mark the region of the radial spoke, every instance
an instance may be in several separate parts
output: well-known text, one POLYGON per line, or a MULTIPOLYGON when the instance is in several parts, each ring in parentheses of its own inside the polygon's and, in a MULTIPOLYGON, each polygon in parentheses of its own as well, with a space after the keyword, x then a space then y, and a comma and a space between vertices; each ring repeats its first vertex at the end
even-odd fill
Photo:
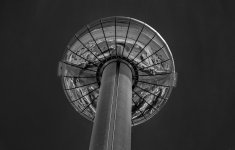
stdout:
POLYGON ((98 89, 100 88, 97 88, 93 90, 84 95, 79 98, 75 100, 71 101, 71 103, 73 103, 88 95, 92 93, 98 89))
POLYGON ((85 85, 80 86, 76 86, 72 88, 68 89, 63 89, 66 90, 71 90, 79 88, 84 87, 98 83, 96 82, 92 82, 94 83, 90 83, 85 85))
POLYGON ((128 58, 132 51, 134 47, 140 36, 145 26, 146 25, 143 25, 141 30, 137 38, 132 46, 132 47, 127 57, 128 58))
POLYGON ((126 42, 129 31, 130 23, 131 23, 131 19, 129 19, 128 28, 127 28, 125 40, 123 49, 122 53, 122 57, 126 46, 126 42))
POLYGON ((87 49, 90 53, 100 61, 101 61, 88 47, 78 38, 76 34, 75 33, 75 38, 87 49))
MULTIPOLYGON (((140 75, 139 73, 139 76, 154 76, 163 75, 172 74, 172 72, 165 72, 161 73, 158 73, 154 75, 150 74, 144 75, 140 75)), ((143 71, 142 70, 142 72, 143 72, 143 71)), ((144 71, 144 73, 145 73, 145 72, 144 71)))
POLYGON ((103 33, 107 47, 107 51, 108 49, 110 56, 111 54, 111 52, 110 52, 108 43, 106 37, 103 26, 102 20, 100 20, 100 22, 103 33))
POLYGON ((64 61, 60 61, 63 63, 67 65, 71 66, 84 70, 93 71, 91 72, 96 72, 96 71, 86 68, 81 67, 75 64, 72 64, 64 61))
POLYGON ((88 31, 91 36, 93 40, 97 46, 99 50, 104 57, 105 58, 106 58, 99 46, 93 36, 88 26, 86 26, 88 31))
POLYGON ((162 47, 155 52, 150 55, 138 63, 135 65, 137 65, 144 61, 155 54, 159 51, 163 49, 162 48, 166 45, 163 45, 162 47))
POLYGON ((76 78, 80 79, 85 78, 96 78, 96 76, 89 76, 85 77, 77 76, 63 76, 61 77, 70 78, 76 78))
MULTIPOLYGON (((88 51, 85 50, 83 53, 80 54, 78 54, 82 56, 84 54, 88 52, 88 51)), ((83 47, 82 46, 82 48, 83 48, 83 47)), ((84 49, 85 49, 85 48, 84 47, 84 49)), ((77 53, 76 52, 76 54, 77 54, 77 53)))
POLYGON ((169 86, 158 84, 151 83, 143 81, 137 81, 143 83, 157 86, 169 87, 171 86, 169 86))
POLYGON ((155 34, 149 41, 140 51, 131 61, 133 62, 136 57, 138 57, 138 56, 146 47, 147 46, 148 46, 151 41, 152 41, 155 36, 155 34))
MULTIPOLYGON (((139 109, 138 110, 145 119, 146 119, 144 112, 139 109)), ((132 98, 132 102, 136 105, 134 107, 138 105, 132 98)))
POLYGON ((89 104, 87 104, 83 110, 80 112, 82 113, 91 105, 95 102, 94 101, 100 96, 97 96, 93 99, 92 100, 89 104))
POLYGON ((93 64, 97 67, 98 65, 92 62, 87 59, 86 59, 83 57, 82 57, 68 48, 67 49, 77 56, 93 64))
MULTIPOLYGON (((135 86, 138 88, 148 93, 157 97, 159 96, 156 95, 138 86, 135 86)), ((161 98, 167 100, 165 98, 161 97, 158 98, 161 98)))
POLYGON ((145 100, 145 98, 147 95, 145 97, 141 97, 137 92, 133 90, 134 93, 139 97, 146 103, 151 107, 156 110, 156 108, 154 107, 145 100))
POLYGON ((155 64, 149 66, 144 68, 144 69, 158 65, 168 61, 171 60, 170 58, 168 59, 155 64))

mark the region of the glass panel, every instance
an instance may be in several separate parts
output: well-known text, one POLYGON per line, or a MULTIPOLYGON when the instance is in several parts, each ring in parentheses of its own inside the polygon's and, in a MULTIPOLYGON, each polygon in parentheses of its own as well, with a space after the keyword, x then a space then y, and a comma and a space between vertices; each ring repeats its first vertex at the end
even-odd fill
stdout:
POLYGON ((94 120, 99 92, 100 77, 96 77, 97 75, 96 71, 104 63, 104 60, 113 59, 117 57, 110 57, 110 55, 123 56, 126 61, 138 72, 138 81, 134 79, 136 84, 134 86, 132 100, 132 124, 135 125, 143 122, 147 120, 157 113, 166 102, 172 89, 173 82, 175 82, 175 76, 173 59, 169 49, 165 42, 158 33, 146 24, 135 19, 124 17, 109 17, 103 19, 97 20, 82 28, 71 40, 68 45, 65 53, 60 65, 59 70, 62 77, 62 82, 64 86, 66 95, 74 108, 89 120, 94 120))

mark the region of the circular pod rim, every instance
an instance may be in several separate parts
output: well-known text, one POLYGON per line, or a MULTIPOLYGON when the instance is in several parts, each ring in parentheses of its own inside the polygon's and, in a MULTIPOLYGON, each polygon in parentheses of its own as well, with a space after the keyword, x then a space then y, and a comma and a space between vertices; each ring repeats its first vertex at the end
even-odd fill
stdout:
POLYGON ((132 74, 132 116, 131 120, 133 125, 136 125, 146 121, 152 117, 160 111, 167 101, 176 82, 176 77, 174 61, 172 54, 167 44, 157 31, 142 21, 128 17, 114 16, 97 20, 85 26, 75 34, 68 44, 62 59, 59 63, 58 75, 61 76, 63 88, 69 102, 77 112, 89 120, 93 121, 95 117, 100 85, 103 68, 112 61, 121 61, 130 67, 132 74))

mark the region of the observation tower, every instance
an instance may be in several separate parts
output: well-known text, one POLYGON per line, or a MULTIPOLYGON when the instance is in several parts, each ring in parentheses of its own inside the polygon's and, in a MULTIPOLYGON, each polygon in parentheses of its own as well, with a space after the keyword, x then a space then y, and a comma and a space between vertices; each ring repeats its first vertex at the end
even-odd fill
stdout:
POLYGON ((61 78, 63 88, 69 102, 74 109, 83 116, 94 123, 93 126, 89 150, 131 150, 131 127, 142 123, 151 118, 161 110, 166 103, 176 82, 175 66, 172 54, 167 44, 158 32, 144 22, 132 18, 115 16, 97 20, 85 26, 78 32, 74 36, 69 43, 62 59, 59 63, 58 74, 61 78))

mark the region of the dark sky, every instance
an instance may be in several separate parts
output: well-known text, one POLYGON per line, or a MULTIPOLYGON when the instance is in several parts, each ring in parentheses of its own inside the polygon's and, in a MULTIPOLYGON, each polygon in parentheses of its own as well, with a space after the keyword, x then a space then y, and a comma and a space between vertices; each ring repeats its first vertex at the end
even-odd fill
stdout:
POLYGON ((67 101, 61 85, 61 81, 57 76, 57 66, 68 42, 80 28, 91 21, 104 17, 118 15, 132 17, 144 21, 158 31, 167 42, 173 54, 178 74, 178 83, 167 104, 159 114, 145 123, 132 128, 132 150, 235 150, 235 118, 234 103, 235 97, 234 78, 235 66, 234 55, 234 40, 235 12, 232 4, 223 0, 181 0, 177 1, 171 0, 152 0, 136 1, 118 0, 114 1, 68 0, 64 1, 60 0, 53 1, 43 0, 39 1, 27 0, 1 2, 0 6, 1 68, 1 79, 0 120, 0 150, 88 150, 92 124, 74 111, 67 101))

